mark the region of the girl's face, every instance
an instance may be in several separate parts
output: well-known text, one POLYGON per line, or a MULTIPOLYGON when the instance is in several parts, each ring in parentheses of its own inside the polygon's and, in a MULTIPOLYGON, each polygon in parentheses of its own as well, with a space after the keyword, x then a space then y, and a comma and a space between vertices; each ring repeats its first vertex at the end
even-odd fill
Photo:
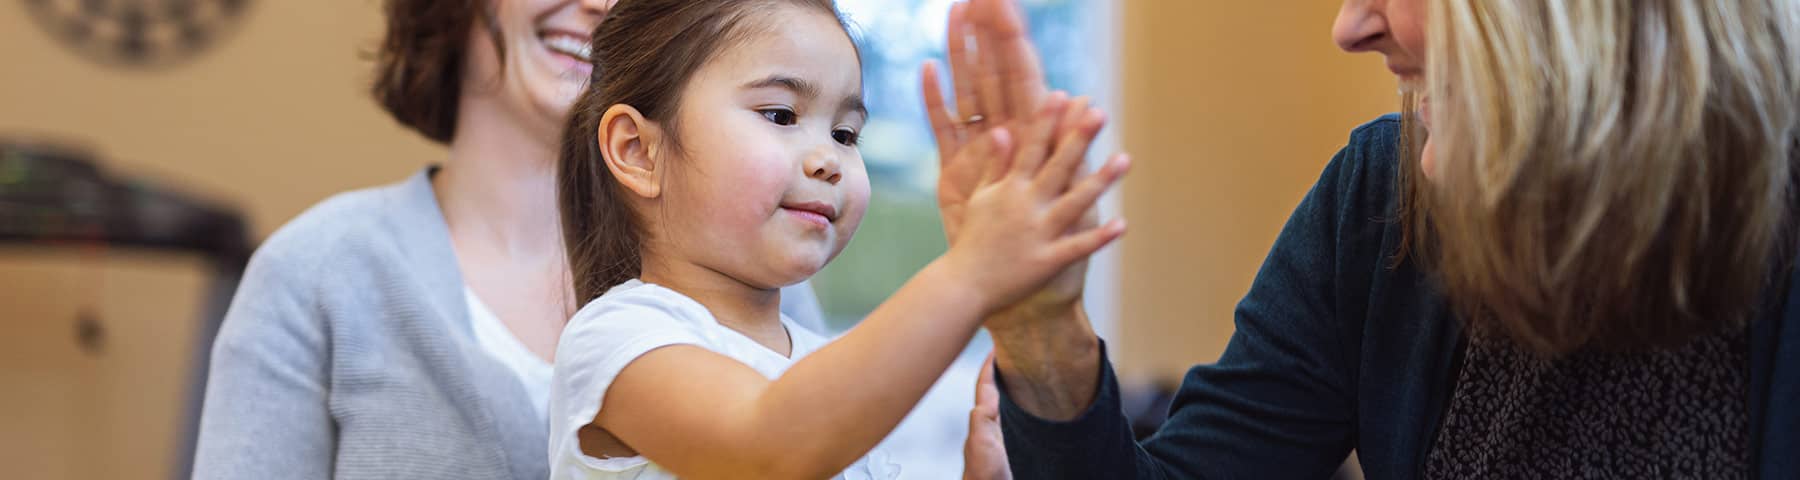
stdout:
POLYGON ((464 89, 485 89, 478 93, 498 95, 505 111, 518 117, 515 121, 538 125, 555 135, 575 98, 584 88, 591 73, 588 48, 593 32, 617 0, 490 0, 494 21, 500 32, 501 46, 505 51, 504 60, 493 52, 488 27, 479 18, 471 31, 469 61, 464 89))
POLYGON ((789 6, 754 14, 745 27, 748 39, 728 46, 699 69, 684 88, 674 126, 682 142, 673 162, 658 162, 671 167, 660 211, 645 212, 646 221, 658 224, 657 249, 757 288, 773 288, 799 282, 813 275, 845 247, 861 221, 870 193, 867 173, 856 142, 867 116, 862 99, 862 80, 857 51, 838 21, 827 14, 789 6))

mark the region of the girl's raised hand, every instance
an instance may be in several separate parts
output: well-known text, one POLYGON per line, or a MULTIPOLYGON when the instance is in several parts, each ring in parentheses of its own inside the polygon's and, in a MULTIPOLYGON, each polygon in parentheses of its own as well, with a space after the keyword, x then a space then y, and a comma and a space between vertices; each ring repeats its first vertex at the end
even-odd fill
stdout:
POLYGON ((1079 115, 1065 121, 1071 103, 1061 92, 1051 95, 1042 108, 1030 116, 1018 133, 1003 127, 972 143, 983 168, 963 210, 965 217, 956 241, 944 257, 981 292, 988 314, 1011 305, 1048 284, 1058 274, 1119 237, 1125 230, 1121 219, 1094 227, 1077 226, 1089 209, 1128 170, 1128 158, 1116 155, 1094 173, 1081 174, 1084 156, 1104 122, 1104 116, 1075 101, 1079 115))

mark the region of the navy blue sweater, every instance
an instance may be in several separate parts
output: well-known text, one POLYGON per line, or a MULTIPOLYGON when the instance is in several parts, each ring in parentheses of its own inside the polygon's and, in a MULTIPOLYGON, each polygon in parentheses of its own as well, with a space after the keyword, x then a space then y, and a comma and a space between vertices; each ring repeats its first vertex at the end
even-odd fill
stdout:
MULTIPOLYGON (((1440 291, 1410 262, 1389 266, 1402 234, 1396 221, 1399 117, 1390 114, 1357 128, 1289 219, 1235 315, 1236 331, 1218 363, 1194 367, 1185 377, 1163 428, 1142 444, 1135 442, 1120 408, 1117 381, 1103 351, 1096 398, 1089 410, 1070 422, 1054 422, 1031 416, 1002 394, 1001 418, 1012 470, 1019 479, 1327 479, 1353 448, 1371 479, 1418 479, 1454 386, 1453 364, 1465 340, 1440 291)), ((1800 479, 1800 305, 1790 300, 1800 295, 1800 281, 1786 281, 1771 290, 1771 311, 1752 324, 1750 405, 1753 467, 1764 479, 1800 479)))

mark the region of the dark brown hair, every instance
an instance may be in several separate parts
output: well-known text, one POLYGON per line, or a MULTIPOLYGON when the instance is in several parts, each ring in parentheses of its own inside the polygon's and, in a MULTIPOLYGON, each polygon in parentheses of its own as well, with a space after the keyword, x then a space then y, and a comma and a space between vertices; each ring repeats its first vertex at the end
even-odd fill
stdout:
POLYGON ((1496 332, 1538 353, 1553 356, 1579 349, 1638 350, 1677 346, 1702 335, 1743 326, 1759 308, 1770 278, 1793 254, 1795 179, 1800 158, 1800 7, 1788 0, 1706 1, 1493 2, 1482 0, 1433 2, 1427 63, 1435 160, 1429 180, 1417 159, 1425 136, 1410 113, 1403 121, 1402 210, 1406 254, 1425 261, 1471 329, 1496 332))
POLYGON ((558 170, 558 193, 565 244, 578 308, 613 287, 640 275, 643 234, 639 216, 630 208, 621 186, 606 167, 597 136, 603 114, 613 105, 628 105, 666 132, 661 147, 679 151, 677 116, 681 91, 701 66, 727 48, 754 33, 747 24, 756 13, 777 5, 793 5, 826 13, 843 22, 831 0, 622 0, 594 33, 592 44, 594 66, 590 83, 573 106, 564 132, 558 170))
POLYGON ((376 55, 376 78, 370 88, 372 95, 396 121, 438 143, 447 145, 453 139, 464 78, 470 33, 477 21, 485 25, 497 54, 504 58, 501 37, 487 0, 385 0, 386 33, 376 55))

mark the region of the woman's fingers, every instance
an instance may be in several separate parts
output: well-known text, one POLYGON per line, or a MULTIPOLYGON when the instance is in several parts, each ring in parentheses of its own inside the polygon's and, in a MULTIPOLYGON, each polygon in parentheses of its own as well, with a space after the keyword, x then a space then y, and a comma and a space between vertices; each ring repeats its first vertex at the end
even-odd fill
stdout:
POLYGON ((1042 109, 1028 117, 1029 123, 1023 126, 1011 172, 1028 178, 1033 178, 1049 153, 1056 131, 1056 123, 1068 104, 1065 94, 1061 92, 1055 92, 1045 101, 1042 109))
POLYGON ((1121 154, 1113 157, 1097 171, 1082 178, 1066 192, 1062 194, 1050 208, 1047 220, 1049 224, 1058 228, 1066 228, 1078 220, 1114 185, 1118 182, 1129 169, 1130 160, 1128 155, 1121 154))
POLYGON ((995 47, 1002 38, 992 31, 992 22, 988 19, 996 9, 993 0, 971 0, 964 17, 976 43, 976 51, 979 56, 977 78, 982 116, 992 121, 1001 122, 1027 118, 1036 104, 1008 106, 1004 72, 997 56, 1000 51, 995 47))
POLYGON ((952 5, 949 15, 946 44, 951 69, 953 87, 955 94, 955 113, 960 116, 953 117, 958 125, 983 112, 977 82, 981 69, 975 56, 978 52, 971 49, 971 33, 970 5, 966 2, 959 2, 952 5))
POLYGON ((1055 195, 1068 191, 1070 181, 1082 167, 1087 153, 1105 122, 1105 114, 1096 108, 1071 108, 1059 128, 1064 134, 1039 174, 1036 182, 1040 191, 1055 195))
POLYGON ((922 93, 928 118, 938 147, 940 167, 950 161, 963 142, 961 130, 943 95, 938 65, 936 61, 927 60, 923 66, 921 76, 922 93))
POLYGON ((1041 62, 1031 41, 1022 12, 1016 0, 976 0, 982 2, 981 11, 970 18, 978 21, 976 28, 980 31, 982 62, 995 72, 998 88, 983 91, 990 96, 1002 97, 998 103, 1007 107, 1012 114, 1024 115, 1046 95, 1047 89, 1041 62))

